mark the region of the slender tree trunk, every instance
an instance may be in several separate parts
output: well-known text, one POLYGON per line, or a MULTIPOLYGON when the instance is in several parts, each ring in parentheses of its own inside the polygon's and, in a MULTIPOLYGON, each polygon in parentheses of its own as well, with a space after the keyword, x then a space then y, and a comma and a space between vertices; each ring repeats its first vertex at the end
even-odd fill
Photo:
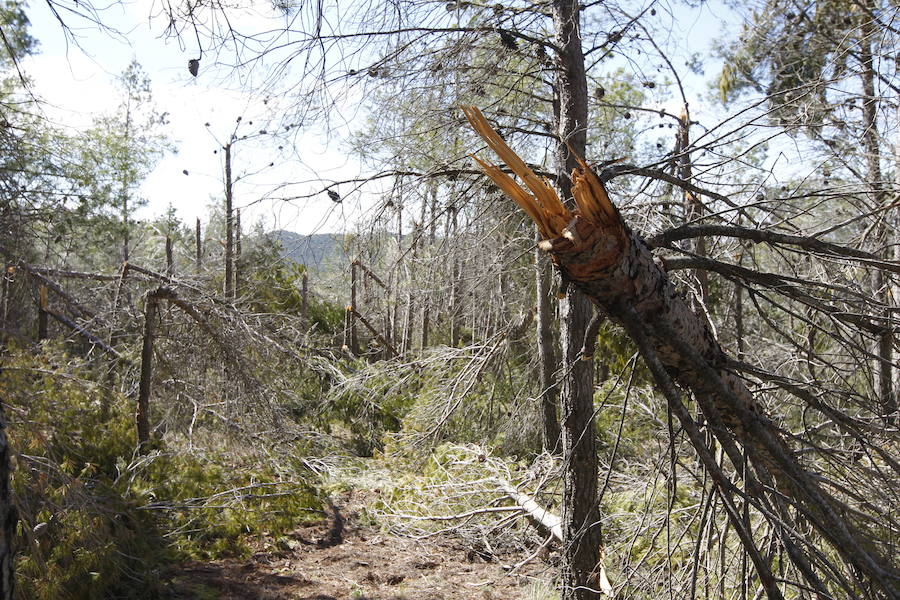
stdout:
POLYGON ((10 486, 10 480, 12 469, 10 458, 11 452, 6 432, 6 419, 0 406, 0 600, 13 600, 15 587, 14 566, 15 548, 13 544, 16 537, 16 531, 18 519, 18 512, 12 501, 12 496, 10 486))
MULTIPOLYGON (((597 503, 598 473, 593 412, 593 361, 579 359, 592 309, 588 299, 572 287, 561 306, 562 367, 564 375, 561 384, 561 434, 564 463, 563 517, 564 546, 562 576, 562 600, 584 600, 595 597, 597 568, 602 540, 597 503)), ((577 156, 585 156, 587 119, 587 85, 580 33, 580 10, 578 0, 553 0, 551 7, 555 31, 555 42, 559 50, 556 87, 558 98, 558 131, 561 137, 556 148, 557 177, 564 201, 571 206, 573 202, 571 181, 568 175, 578 166, 577 156)))
POLYGON ((130 260, 130 231, 128 215, 129 212, 127 192, 123 192, 121 201, 122 205, 121 208, 122 212, 123 232, 122 255, 122 260, 126 262, 130 260))
POLYGON ((438 212, 438 192, 439 186, 434 185, 431 190, 431 194, 429 194, 430 214, 430 222, 428 226, 428 237, 429 245, 433 246, 436 240, 436 236, 438 212))
POLYGON ((307 319, 308 307, 308 275, 305 271, 302 275, 301 284, 301 317, 304 321, 307 319))
POLYGON ((350 322, 351 314, 353 311, 352 307, 348 305, 345 310, 344 317, 342 350, 354 357, 357 356, 353 354, 350 348, 350 322))
POLYGON ((201 223, 199 217, 196 219, 195 238, 196 253, 195 264, 196 272, 198 275, 201 271, 202 263, 202 248, 201 227, 201 223))
MULTIPOLYGON (((462 310, 462 292, 460 278, 460 261, 456 252, 451 252, 448 257, 450 261, 450 297, 449 301, 450 333, 450 346, 458 347, 460 340, 460 321, 462 310)), ((452 204, 448 207, 446 231, 447 238, 453 238, 457 232, 456 190, 454 185, 453 195, 451 199, 452 204)))
POLYGON ((414 301, 412 292, 407 292, 406 297, 406 310, 404 316, 404 321, 402 337, 400 345, 400 351, 401 355, 405 355, 409 350, 411 345, 412 325, 412 315, 414 311, 414 301))
POLYGON ((542 441, 545 451, 557 455, 560 451, 560 426, 558 412, 558 390, 555 374, 558 364, 556 360, 555 343, 553 334, 550 295, 551 274, 549 264, 544 252, 535 248, 535 282, 537 311, 536 320, 539 371, 540 399, 542 426, 542 441))
POLYGON ((429 332, 430 324, 429 303, 427 297, 422 304, 422 319, 421 342, 421 346, 422 350, 427 349, 429 342, 429 332))
POLYGON ((159 299, 164 293, 164 287, 148 292, 146 296, 145 317, 142 346, 140 375, 138 395, 136 406, 136 425, 138 448, 139 453, 146 453, 148 449, 150 433, 149 418, 149 399, 151 391, 153 347, 156 324, 156 316, 159 299))
POLYGON ((37 337, 38 341, 42 341, 48 339, 48 288, 44 285, 39 286, 38 319, 38 326, 37 337))
MULTIPOLYGON (((688 149, 690 145, 690 116, 688 107, 685 103, 679 122, 678 137, 676 148, 677 152, 678 174, 683 181, 690 181, 692 177, 692 166, 690 153, 688 149)), ((692 224, 703 215, 703 203, 697 195, 689 191, 685 191, 683 205, 685 225, 692 224)), ((705 302, 708 297, 708 273, 702 269, 692 270, 692 275, 697 283, 701 302, 705 302)), ((692 243, 688 242, 689 250, 698 256, 705 257, 707 254, 705 237, 701 236, 694 239, 692 243)))
POLYGON ((462 303, 461 294, 459 260, 454 252, 451 258, 451 272, 450 315, 450 346, 454 347, 458 347, 460 343, 460 329, 461 307, 462 303))
MULTIPOLYGON (((383 325, 384 337, 392 343, 396 338, 398 326, 398 320, 399 305, 397 295, 399 275, 396 269, 391 269, 388 274, 388 286, 384 293, 386 302, 383 325)), ((386 351, 382 353, 385 360, 388 356, 386 351)))
POLYGON ((357 302, 357 262, 355 259, 351 264, 351 279, 350 312, 348 316, 349 336, 350 343, 349 347, 354 356, 359 356, 360 352, 356 328, 356 320, 355 316, 358 309, 357 302))
POLYGON ((735 297, 734 309, 735 313, 734 320, 735 318, 736 352, 737 359, 743 361, 745 354, 745 348, 743 318, 743 286, 738 282, 734 283, 735 297))
POLYGON ((119 332, 117 326, 119 309, 122 303, 122 296, 127 293, 126 284, 126 280, 130 266, 128 262, 123 262, 116 283, 113 301, 113 305, 110 317, 108 344, 114 348, 116 340, 119 336, 119 332))
POLYGON ((168 277, 173 277, 175 272, 174 268, 174 264, 173 247, 172 240, 170 236, 166 236, 165 244, 166 264, 166 270, 165 272, 168 277))
MULTIPOLYGON (((877 116, 877 99, 875 88, 876 73, 874 68, 872 46, 875 42, 876 31, 875 26, 869 18, 865 18, 861 30, 860 59, 863 99, 862 111, 864 124, 863 143, 866 155, 867 171, 866 177, 870 192, 877 206, 882 208, 888 200, 884 184, 881 166, 881 152, 877 116)), ((877 341, 876 388, 882 416, 890 422, 898 409, 894 392, 893 353, 893 335, 890 328, 886 328, 877 341)), ((885 316, 890 323, 892 302, 888 283, 882 270, 875 269, 872 284, 877 298, 885 307, 885 316)), ((887 261, 892 258, 889 248, 890 229, 883 221, 876 229, 875 234, 883 256, 887 261)), ((872 9, 871 3, 867 2, 867 6, 872 9)))
POLYGON ((232 182, 232 146, 230 142, 225 147, 225 219, 226 230, 225 253, 225 272, 224 293, 227 299, 234 299, 233 255, 234 245, 234 236, 232 182))
POLYGON ((10 265, 5 265, 2 276, 2 287, 3 291, 2 310, 0 313, 0 319, 2 319, 2 329, 6 330, 8 326, 9 316, 10 296, 12 292, 12 287, 13 275, 15 271, 14 267, 10 265))
POLYGON ((241 280, 242 274, 241 256, 242 252, 241 212, 238 208, 236 211, 235 226, 235 245, 234 268, 234 277, 235 297, 240 296, 242 284, 241 280))

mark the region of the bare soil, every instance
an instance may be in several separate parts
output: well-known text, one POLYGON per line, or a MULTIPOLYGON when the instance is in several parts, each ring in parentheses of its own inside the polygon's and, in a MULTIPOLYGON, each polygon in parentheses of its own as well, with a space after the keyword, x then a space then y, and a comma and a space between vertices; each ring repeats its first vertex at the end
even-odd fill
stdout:
POLYGON ((179 566, 172 574, 170 586, 171 598, 182 600, 454 600, 528 599, 529 584, 536 579, 548 580, 552 569, 540 559, 535 559, 511 575, 505 566, 523 559, 522 555, 488 556, 450 535, 417 540, 385 533, 374 527, 360 524, 351 504, 342 503, 329 507, 328 518, 318 523, 295 530, 277 544, 260 542, 260 550, 248 559, 228 559, 205 563, 190 563, 179 566))

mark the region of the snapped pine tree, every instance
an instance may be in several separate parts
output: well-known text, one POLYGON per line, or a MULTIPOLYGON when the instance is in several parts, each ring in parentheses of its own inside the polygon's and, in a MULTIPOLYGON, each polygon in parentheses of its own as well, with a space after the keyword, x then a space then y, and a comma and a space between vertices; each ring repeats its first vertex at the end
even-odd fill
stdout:
MULTIPOLYGON (((725 500, 735 494, 734 486, 719 468, 697 424, 680 399, 678 387, 691 392, 708 425, 732 463, 736 474, 745 476, 744 491, 757 506, 774 512, 774 519, 794 511, 804 517, 851 569, 847 578, 865 586, 874 585, 888 598, 900 598, 900 576, 890 556, 890 550, 867 525, 865 518, 822 486, 822 477, 804 464, 741 378, 727 368, 729 360, 715 338, 705 317, 694 313, 639 235, 630 230, 609 198, 602 181, 581 158, 571 177, 577 209, 568 211, 550 185, 531 170, 494 131, 476 107, 463 108, 472 127, 525 186, 521 186, 500 167, 475 157, 482 169, 506 195, 515 201, 537 225, 543 239, 539 244, 570 283, 584 293, 609 318, 623 327, 637 344, 645 361, 725 500)), ((732 504, 728 514, 755 566, 768 598, 784 598, 770 563, 754 543, 752 535, 732 504)), ((812 587, 823 593, 827 588, 816 570, 816 551, 788 531, 781 538, 793 563, 812 587)))

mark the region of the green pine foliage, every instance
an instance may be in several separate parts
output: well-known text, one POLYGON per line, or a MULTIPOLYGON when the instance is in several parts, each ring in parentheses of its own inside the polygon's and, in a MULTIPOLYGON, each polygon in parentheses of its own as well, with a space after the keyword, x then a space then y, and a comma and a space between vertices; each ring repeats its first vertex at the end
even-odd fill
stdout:
POLYGON ((321 503, 307 471, 276 471, 251 456, 236 456, 232 453, 190 453, 158 440, 154 451, 144 457, 136 453, 132 400, 111 387, 103 367, 69 355, 61 347, 47 343, 38 352, 12 348, 6 355, 0 381, 9 420, 10 443, 17 451, 12 485, 20 515, 17 572, 20 597, 38 600, 122 598, 155 598, 160 593, 165 566, 174 561, 247 555, 251 536, 276 536, 320 514, 321 503))

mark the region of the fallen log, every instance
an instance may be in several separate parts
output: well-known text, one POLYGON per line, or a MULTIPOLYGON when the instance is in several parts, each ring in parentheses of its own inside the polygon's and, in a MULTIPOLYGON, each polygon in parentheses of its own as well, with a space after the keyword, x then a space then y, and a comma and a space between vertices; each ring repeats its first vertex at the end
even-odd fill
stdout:
MULTIPOLYGON (((508 482, 498 478, 498 483, 501 489, 523 509, 530 518, 550 533, 558 542, 563 543, 562 518, 550 512, 540 505, 529 495, 519 491, 508 482)), ((610 596, 612 595, 612 586, 607 576, 605 568, 605 562, 602 551, 597 563, 596 583, 604 594, 610 596)))
MULTIPOLYGON (((725 451, 738 478, 746 471, 745 496, 764 512, 773 505, 782 516, 790 508, 809 522, 849 567, 841 577, 879 588, 886 598, 900 599, 900 573, 892 557, 890 542, 871 529, 863 516, 823 488, 821 476, 809 470, 741 378, 727 367, 729 360, 717 341, 705 317, 695 313, 656 261, 642 238, 627 226, 594 171, 582 160, 570 177, 577 208, 570 212, 547 182, 537 176, 504 142, 475 107, 463 109, 473 128, 524 184, 524 188, 499 167, 475 157, 487 175, 536 222, 543 239, 538 246, 548 254, 565 279, 585 294, 613 321, 624 327, 633 339, 641 337, 644 360, 658 360, 664 369, 652 372, 658 385, 664 389, 672 380, 693 394, 710 428, 725 451)), ((821 584, 807 566, 817 562, 815 552, 792 547, 791 558, 813 588, 821 591, 821 584)), ((757 564, 760 580, 770 599, 784 598, 767 565, 757 564)), ((697 427, 689 413, 672 408, 687 429, 697 427)), ((794 544, 790 533, 784 533, 786 545, 794 544)), ((678 399, 667 393, 670 406, 678 399)), ((747 548, 749 553, 759 555, 758 548, 747 548)), ((751 537, 743 538, 745 545, 754 543, 751 537)), ((705 444, 699 437, 693 444, 705 444)))
POLYGON ((554 538, 561 542, 563 539, 561 521, 560 517, 551 513, 542 507, 528 495, 520 492, 507 482, 500 480, 499 482, 501 489, 523 509, 525 510, 529 517, 535 521, 545 529, 551 533, 554 538))

